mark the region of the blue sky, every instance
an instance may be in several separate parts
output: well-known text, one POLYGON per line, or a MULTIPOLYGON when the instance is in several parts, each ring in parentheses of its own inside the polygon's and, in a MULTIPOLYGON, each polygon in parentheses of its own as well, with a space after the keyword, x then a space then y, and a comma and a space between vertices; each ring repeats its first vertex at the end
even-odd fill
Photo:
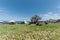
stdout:
POLYGON ((3 20, 11 20, 11 19, 15 20, 19 21, 18 20, 22 21, 23 20, 30 20, 30 18, 34 15, 38 15, 42 17, 42 20, 55 19, 60 19, 60 0, 0 0, 0 19, 3 20))

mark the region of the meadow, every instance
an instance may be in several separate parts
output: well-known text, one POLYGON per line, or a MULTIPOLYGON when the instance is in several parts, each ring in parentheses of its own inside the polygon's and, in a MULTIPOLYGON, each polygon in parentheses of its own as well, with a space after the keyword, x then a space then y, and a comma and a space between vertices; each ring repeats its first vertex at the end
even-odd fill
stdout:
POLYGON ((0 24, 0 40, 60 40, 60 23, 51 23, 53 24, 49 24, 45 25, 45 24, 41 26, 37 26, 34 24, 29 25, 25 24, 17 24, 13 25, 5 24, 0 24))

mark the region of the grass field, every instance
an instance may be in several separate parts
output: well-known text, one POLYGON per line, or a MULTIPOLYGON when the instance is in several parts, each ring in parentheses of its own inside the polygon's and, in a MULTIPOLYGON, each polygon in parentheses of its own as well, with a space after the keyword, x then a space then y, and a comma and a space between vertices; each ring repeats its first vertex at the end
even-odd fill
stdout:
POLYGON ((35 24, 30 25, 22 24, 11 25, 7 24, 0 24, 0 40, 60 40, 60 23, 56 23, 54 24, 50 24, 39 26, 33 25, 35 24))

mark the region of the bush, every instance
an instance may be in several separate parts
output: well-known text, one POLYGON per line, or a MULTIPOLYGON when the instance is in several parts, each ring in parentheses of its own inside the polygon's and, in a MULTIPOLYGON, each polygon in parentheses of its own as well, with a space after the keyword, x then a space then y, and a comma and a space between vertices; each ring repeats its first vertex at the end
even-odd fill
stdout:
POLYGON ((36 23, 36 25, 40 26, 44 25, 41 23, 36 23))
POLYGON ((11 22, 8 24, 15 24, 15 22, 11 22))
POLYGON ((20 24, 25 24, 25 22, 21 22, 20 24))
POLYGON ((48 22, 45 22, 45 24, 48 24, 48 22))

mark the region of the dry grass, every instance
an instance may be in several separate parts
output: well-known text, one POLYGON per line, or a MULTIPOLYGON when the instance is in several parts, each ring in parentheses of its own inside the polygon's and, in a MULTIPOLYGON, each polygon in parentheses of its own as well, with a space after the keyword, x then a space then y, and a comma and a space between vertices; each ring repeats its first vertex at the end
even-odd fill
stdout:
POLYGON ((16 35, 15 36, 13 32, 13 34, 9 33, 6 34, 2 36, 0 36, 0 40, 60 40, 60 28, 58 32, 58 30, 51 31, 53 32, 49 31, 36 31, 30 32, 32 31, 28 32, 26 31, 21 34, 16 35))
POLYGON ((60 25, 59 27, 60 24, 49 24, 47 25, 40 26, 32 25, 0 25, 0 40, 60 40, 60 25))

